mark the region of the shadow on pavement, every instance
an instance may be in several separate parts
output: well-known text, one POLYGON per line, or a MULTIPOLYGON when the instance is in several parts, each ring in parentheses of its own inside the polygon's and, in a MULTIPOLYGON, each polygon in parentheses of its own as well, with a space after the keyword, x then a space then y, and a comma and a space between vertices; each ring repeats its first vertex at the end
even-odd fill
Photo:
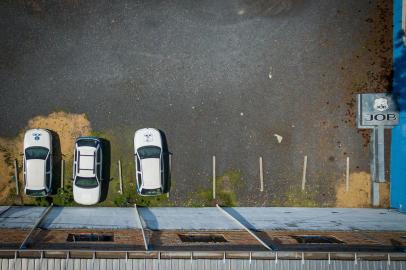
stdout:
POLYGON ((165 184, 164 189, 164 193, 168 193, 170 191, 171 185, 171 163, 170 161, 172 153, 169 152, 167 141, 165 133, 161 130, 159 130, 162 140, 163 159, 164 175, 164 180, 165 184))
POLYGON ((55 131, 51 130, 48 131, 51 133, 52 139, 52 149, 53 153, 52 162, 52 182, 51 186, 52 190, 51 194, 53 195, 57 194, 58 189, 61 187, 61 164, 62 156, 59 136, 55 131))
POLYGON ((101 139, 101 144, 103 157, 102 178, 102 188, 100 202, 102 202, 106 200, 108 195, 110 178, 111 155, 111 146, 109 141, 103 138, 99 138, 101 139))

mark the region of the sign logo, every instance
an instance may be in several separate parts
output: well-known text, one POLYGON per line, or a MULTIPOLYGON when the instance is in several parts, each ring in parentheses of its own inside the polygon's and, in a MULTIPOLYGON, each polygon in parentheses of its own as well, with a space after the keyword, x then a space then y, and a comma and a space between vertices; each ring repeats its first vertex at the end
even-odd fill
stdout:
POLYGON ((386 98, 378 98, 374 100, 374 109, 383 112, 381 111, 385 111, 389 108, 388 101, 386 98))
POLYGON ((357 115, 357 124, 358 128, 374 128, 378 126, 384 126, 384 128, 390 128, 399 124, 399 110, 396 98, 398 98, 390 93, 365 93, 363 94, 357 94, 357 104, 358 108, 357 115))
POLYGON ((33 135, 35 141, 36 141, 40 140, 41 133, 35 133, 31 134, 33 135))
POLYGON ((145 142, 149 142, 153 141, 153 137, 152 133, 148 133, 144 135, 145 138, 145 142))

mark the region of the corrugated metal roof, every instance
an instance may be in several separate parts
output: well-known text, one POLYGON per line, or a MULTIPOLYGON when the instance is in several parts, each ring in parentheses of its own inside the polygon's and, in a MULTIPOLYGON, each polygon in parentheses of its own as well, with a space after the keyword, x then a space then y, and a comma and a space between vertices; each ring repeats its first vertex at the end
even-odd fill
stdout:
POLYGON ((222 261, 224 260, 197 259, 192 261, 187 259, 156 260, 158 259, 131 259, 127 260, 123 259, 68 259, 25 259, 0 259, 0 270, 60 270, 64 269, 69 270, 128 270, 132 269, 137 270, 141 269, 156 270, 163 269, 168 270, 172 269, 187 270, 195 269, 196 270, 217 270, 227 269, 238 270, 242 269, 261 270, 290 270, 294 269, 313 270, 321 269, 324 270, 328 269, 333 270, 338 269, 343 270, 348 269, 366 269, 375 270, 390 269, 388 270, 406 269, 406 261, 392 261, 389 265, 387 261, 358 261, 356 264, 354 261, 332 260, 330 263, 326 260, 306 260, 302 262, 301 260, 279 260, 275 262, 274 260, 251 260, 253 261, 235 259, 222 261))
POLYGON ((42 228, 50 229, 71 228, 78 228, 101 229, 109 228, 116 229, 124 229, 139 228, 135 218, 135 208, 103 207, 54 207, 44 220, 41 225, 42 228))
POLYGON ((12 207, 5 212, 0 216, 0 228, 7 228, 26 229, 31 228, 35 223, 41 215, 45 209, 45 207, 30 207, 22 206, 20 207, 12 207))
POLYGON ((199 230, 229 230, 242 229, 232 221, 226 217, 215 207, 190 208, 180 207, 138 208, 139 209, 140 214, 147 225, 147 227, 153 230, 174 230, 178 229, 199 230))
MULTIPOLYGON (((282 207, 237 207, 233 208, 223 208, 229 213, 250 229, 259 230, 305 230, 348 231, 357 230, 380 231, 406 231, 406 214, 397 211, 384 209, 330 208, 304 208, 282 207)), ((75 228, 104 229, 127 229, 140 228, 136 220, 134 208, 100 207, 54 207, 39 226, 45 229, 71 229, 75 228)), ((229 219, 215 207, 194 208, 172 207, 158 207, 156 208, 139 208, 140 216, 145 222, 147 228, 154 230, 236 230, 240 228, 237 224, 229 219)), ((31 228, 44 210, 44 207, 12 207, 0 216, 0 228, 31 228)))
POLYGON ((346 231, 357 230, 386 231, 406 231, 406 214, 400 212, 396 210, 384 209, 360 208, 306 208, 284 207, 238 207, 234 208, 224 208, 248 227, 253 229, 270 230, 342 230, 346 231))
MULTIPOLYGON (((256 230, 338 230, 349 231, 353 230, 390 231, 406 231, 406 214, 397 211, 385 209, 349 208, 306 208, 284 207, 241 207, 227 208, 226 206, 225 210, 241 222, 248 228, 256 230)), ((214 230, 226 230, 239 229, 241 228, 223 215, 215 207, 195 208, 169 207, 162 207, 158 208, 138 208, 142 217, 146 222, 148 228, 155 230, 174 229, 197 230, 201 229, 214 230)))

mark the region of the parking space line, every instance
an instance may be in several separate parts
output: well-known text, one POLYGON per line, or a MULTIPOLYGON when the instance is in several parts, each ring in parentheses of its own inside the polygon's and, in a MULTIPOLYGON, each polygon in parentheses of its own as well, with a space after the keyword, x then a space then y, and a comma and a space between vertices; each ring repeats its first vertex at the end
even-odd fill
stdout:
POLYGON ((307 163, 307 155, 305 155, 304 158, 303 170, 302 181, 302 190, 305 190, 306 179, 307 163))
MULTIPOLYGON (((173 154, 169 153, 169 174, 171 174, 172 170, 172 155, 173 154)), ((167 198, 168 198, 170 197, 169 190, 168 190, 167 194, 167 198)))
POLYGON ((123 190, 122 177, 121 161, 119 159, 118 161, 118 169, 119 173, 120 189, 120 193, 123 194, 123 190))
POLYGON ((349 190, 349 164, 350 160, 348 156, 346 159, 346 192, 350 191, 349 190))
POLYGON ((61 188, 64 188, 64 161, 65 160, 61 159, 61 175, 60 173, 61 181, 61 188))
POLYGON ((16 185, 16 195, 19 195, 19 191, 18 178, 18 170, 17 159, 15 159, 14 162, 14 169, 16 185))
POLYGON ((216 197, 216 157, 214 156, 212 157, 213 173, 213 199, 217 198, 216 197))
POLYGON ((263 192, 264 190, 263 175, 263 159, 261 155, 259 158, 259 162, 260 178, 260 191, 263 192))

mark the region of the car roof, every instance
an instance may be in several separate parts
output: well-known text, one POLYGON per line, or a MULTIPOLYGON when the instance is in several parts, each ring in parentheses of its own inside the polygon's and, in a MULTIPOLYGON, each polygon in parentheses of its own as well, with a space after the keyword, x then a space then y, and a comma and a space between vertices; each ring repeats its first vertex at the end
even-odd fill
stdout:
POLYGON ((84 177, 94 177, 95 175, 95 164, 96 152, 97 148, 93 147, 83 146, 85 147, 77 147, 77 176, 84 177))
POLYGON ((148 158, 146 159, 142 159, 141 161, 142 183, 142 188, 152 189, 153 188, 158 188, 162 186, 161 181, 161 176, 160 159, 156 158, 148 158))
POLYGON ((41 189, 45 188, 46 185, 45 180, 46 180, 45 173, 45 166, 46 160, 35 159, 31 159, 26 161, 26 188, 35 189, 41 189))

